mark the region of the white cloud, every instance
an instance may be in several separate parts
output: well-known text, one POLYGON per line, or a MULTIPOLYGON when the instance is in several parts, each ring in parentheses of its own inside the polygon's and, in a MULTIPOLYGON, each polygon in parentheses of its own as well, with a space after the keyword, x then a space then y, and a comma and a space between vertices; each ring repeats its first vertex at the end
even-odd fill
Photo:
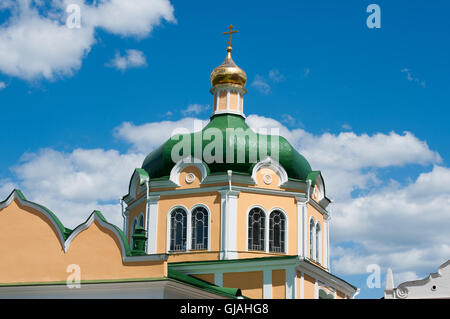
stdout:
POLYGON ((267 95, 271 93, 271 88, 267 81, 263 76, 257 75, 256 75, 253 82, 252 81, 251 87, 253 87, 257 89, 260 92, 267 95))
POLYGON ((417 83, 418 84, 424 88, 426 87, 426 82, 422 80, 417 77, 414 77, 411 70, 407 68, 403 68, 401 71, 402 73, 406 73, 407 79, 408 81, 417 83))
POLYGON ((5 82, 0 81, 0 90, 1 90, 5 89, 7 85, 6 84, 5 82))
POLYGON ((209 109, 210 109, 210 107, 209 105, 191 104, 184 110, 182 112, 183 115, 189 115, 193 114, 197 115, 209 109))
POLYGON ((154 122, 141 125, 135 125, 129 122, 125 122, 114 130, 114 135, 119 138, 124 140, 133 145, 131 149, 147 153, 159 146, 170 138, 172 134, 176 130, 181 128, 192 133, 201 129, 209 122, 187 117, 177 121, 170 121, 154 122))
POLYGON ((119 70, 124 71, 129 68, 137 68, 142 67, 147 65, 146 57, 142 51, 132 49, 128 49, 123 57, 118 51, 116 54, 115 58, 110 61, 107 66, 113 67, 119 70))
POLYGON ((44 5, 39 1, 24 0, 13 3, 4 1, 3 8, 11 13, 10 19, 0 26, 0 71, 8 75, 28 80, 44 78, 48 80, 53 80, 59 77, 70 76, 80 68, 83 60, 87 55, 96 41, 94 36, 96 28, 100 28, 117 35, 125 36, 146 37, 163 20, 175 22, 173 15, 173 8, 168 0, 130 0, 126 1, 114 0, 106 0, 89 5, 80 0, 55 0, 44 5), (81 8, 81 28, 68 28, 65 24, 66 15, 65 10, 66 6, 72 3, 79 4, 81 8))
POLYGON ((269 71, 269 76, 270 80, 274 82, 274 83, 278 83, 284 81, 285 79, 284 75, 277 69, 273 69, 269 71))
POLYGON ((61 152, 51 149, 42 149, 38 153, 30 154, 25 154, 13 170, 18 179, 20 188, 28 199, 44 205, 53 211, 63 222, 67 227, 73 227, 82 222, 95 209, 101 210, 107 218, 121 226, 120 210, 117 205, 119 197, 127 193, 128 181, 134 169, 142 164, 145 154, 135 153, 121 154, 115 150, 89 149, 77 149, 69 153, 61 152))

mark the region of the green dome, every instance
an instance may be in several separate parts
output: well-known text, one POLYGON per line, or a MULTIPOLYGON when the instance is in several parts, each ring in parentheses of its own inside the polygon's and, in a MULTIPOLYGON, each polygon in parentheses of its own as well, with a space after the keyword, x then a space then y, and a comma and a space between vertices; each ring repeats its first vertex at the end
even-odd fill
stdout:
MULTIPOLYGON (((256 159, 259 161, 265 159, 259 157, 259 141, 262 136, 267 139, 267 151, 265 156, 270 156, 271 146, 271 136, 254 133, 245 122, 244 118, 238 115, 226 114, 214 116, 206 127, 202 131, 185 135, 182 137, 191 139, 191 153, 194 157, 194 141, 196 137, 200 140, 203 132, 211 127, 222 131, 223 141, 223 163, 214 162, 209 164, 205 163, 208 166, 210 173, 226 173, 228 169, 235 172, 247 174, 251 175, 255 161, 249 162, 250 150, 254 152, 256 147, 256 159), (231 163, 226 163, 226 157, 227 143, 230 145, 226 137, 226 128, 241 129, 242 135, 237 133, 238 136, 243 136, 248 128, 258 137, 255 139, 246 138, 246 145, 238 145, 238 142, 243 143, 241 139, 236 139, 234 143, 234 161, 231 163), (245 148, 245 163, 237 163, 237 151, 239 146, 245 148)), ((312 170, 307 160, 294 149, 286 139, 278 136, 279 146, 279 156, 278 161, 286 171, 290 179, 306 180, 308 175, 312 170)), ((152 152, 147 156, 143 163, 142 168, 146 170, 151 178, 157 178, 168 177, 175 164, 172 160, 171 156, 172 148, 182 139, 176 140, 169 139, 168 141, 152 152)), ((202 140, 202 152, 208 144, 213 142, 210 140, 202 140)))

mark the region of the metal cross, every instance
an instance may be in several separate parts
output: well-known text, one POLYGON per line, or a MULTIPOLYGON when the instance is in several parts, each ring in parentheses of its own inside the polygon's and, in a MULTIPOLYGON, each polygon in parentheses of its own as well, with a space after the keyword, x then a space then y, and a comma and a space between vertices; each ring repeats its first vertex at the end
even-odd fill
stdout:
POLYGON ((232 40, 232 34, 237 33, 239 32, 237 30, 233 31, 231 30, 235 27, 230 24, 229 28, 228 26, 229 31, 227 32, 222 33, 225 35, 229 35, 229 41, 227 42, 230 47, 232 47, 231 38, 232 40))

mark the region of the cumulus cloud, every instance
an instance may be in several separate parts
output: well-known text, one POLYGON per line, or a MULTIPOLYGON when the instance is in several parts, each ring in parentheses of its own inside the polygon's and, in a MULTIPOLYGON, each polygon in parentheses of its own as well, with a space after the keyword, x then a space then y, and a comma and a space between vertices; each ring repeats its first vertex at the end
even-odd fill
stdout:
POLYGON ((108 66, 113 67, 119 70, 124 71, 129 68, 137 68, 142 67, 147 65, 146 57, 142 51, 132 49, 128 49, 123 57, 119 52, 116 52, 116 57, 106 64, 108 66))
POLYGON ((210 109, 210 107, 209 105, 191 104, 184 110, 182 112, 183 115, 189 115, 193 114, 197 115, 209 109, 210 109))
POLYGON ((270 80, 274 82, 274 83, 278 83, 284 81, 285 79, 284 75, 277 69, 273 69, 269 71, 269 76, 270 80))
POLYGON ((259 91, 260 92, 267 95, 271 93, 271 87, 267 81, 263 76, 257 75, 256 75, 251 85, 251 87, 253 87, 259 91))
POLYGON ((73 75, 81 66, 83 60, 88 54, 96 42, 95 35, 95 29, 100 28, 114 34, 123 36, 146 37, 158 25, 164 20, 174 23, 173 8, 168 0, 131 0, 127 1, 113 0, 105 0, 88 4, 84 1, 78 0, 57 0, 46 3, 40 1, 22 0, 15 2, 3 2, 3 10, 8 10, 11 14, 10 18, 0 26, 0 72, 27 80, 31 80, 43 78, 51 80, 61 77, 73 75), (81 28, 68 28, 65 20, 67 16, 65 10, 69 4, 77 4, 81 9, 81 28))
MULTIPOLYGON (((68 227, 72 227, 82 222, 91 211, 98 209, 105 213, 106 217, 121 226, 120 211, 117 204, 119 197, 127 193, 127 181, 136 167, 140 167, 144 158, 144 154, 136 153, 121 154, 115 150, 91 149, 77 149, 69 153, 61 152, 51 149, 43 149, 35 153, 25 154, 16 166, 12 169, 18 179, 21 189, 27 198, 47 206, 59 216, 68 227)), ((2 187, 7 188, 8 184, 2 187)))
POLYGON ((118 138, 122 139, 132 145, 132 149, 142 152, 149 152, 159 146, 170 138, 174 134, 181 129, 182 131, 191 132, 200 130, 209 122, 199 119, 187 117, 177 121, 167 121, 148 123, 141 125, 135 125, 129 122, 125 122, 114 130, 114 135, 118 138))

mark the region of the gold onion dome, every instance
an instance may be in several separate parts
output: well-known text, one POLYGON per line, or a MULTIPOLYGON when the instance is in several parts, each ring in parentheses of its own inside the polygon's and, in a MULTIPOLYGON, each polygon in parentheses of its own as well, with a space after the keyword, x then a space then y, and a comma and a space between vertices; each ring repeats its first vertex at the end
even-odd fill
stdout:
POLYGON ((244 87, 246 83, 247 79, 246 73, 240 68, 236 65, 231 56, 232 47, 227 47, 227 56, 224 62, 219 66, 213 70, 210 77, 211 85, 214 87, 220 84, 236 84, 244 87))
POLYGON ((244 87, 246 83, 247 79, 246 73, 240 68, 236 65, 231 56, 232 48, 231 38, 232 34, 237 33, 237 30, 231 30, 234 28, 231 24, 229 27, 229 32, 224 32, 224 34, 229 35, 229 38, 227 50, 227 56, 224 62, 219 66, 213 70, 210 77, 211 85, 214 87, 221 84, 235 84, 244 87))

